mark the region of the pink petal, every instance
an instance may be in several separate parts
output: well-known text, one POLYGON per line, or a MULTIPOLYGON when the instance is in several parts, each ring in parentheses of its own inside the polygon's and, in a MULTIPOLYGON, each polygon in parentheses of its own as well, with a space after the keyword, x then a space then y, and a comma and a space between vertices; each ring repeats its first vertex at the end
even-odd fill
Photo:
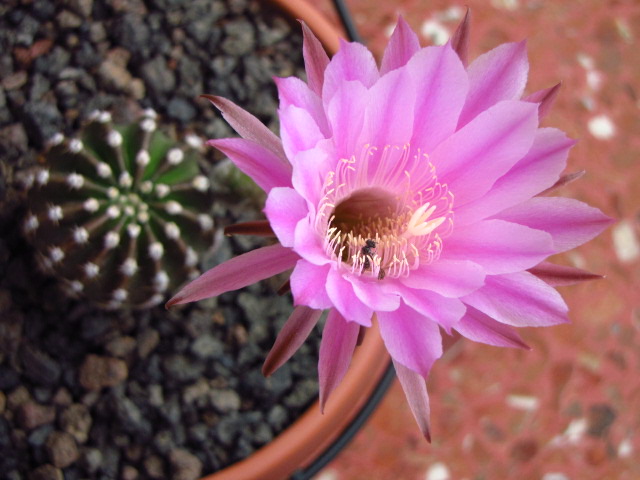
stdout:
POLYGON ((289 77, 285 78, 273 77, 278 89, 280 102, 280 109, 282 110, 291 105, 304 109, 309 113, 325 137, 330 137, 329 130, 322 103, 320 96, 314 92, 300 79, 296 77, 289 77))
POLYGON ((303 54, 308 85, 317 95, 321 96, 324 79, 324 71, 329 63, 329 59, 325 51, 320 42, 305 22, 301 21, 303 32, 303 54))
POLYGON ((552 239, 548 233, 505 221, 493 219, 494 220, 484 220, 474 224, 455 228, 453 234, 448 238, 444 240, 444 248, 441 259, 456 260, 469 260, 478 264, 484 268, 487 274, 496 274, 516 272, 535 266, 555 251, 552 239))
POLYGON ((430 408, 428 395, 425 378, 406 367, 397 361, 393 360, 395 370, 408 402, 415 419, 423 435, 428 442, 431 442, 430 428, 429 424, 430 408))
MULTIPOLYGON (((410 272, 409 276, 400 279, 401 283, 411 288, 433 291, 445 297, 456 298, 463 296, 481 287, 484 283, 485 273, 483 268, 477 264, 471 261, 462 259, 458 260, 452 260, 442 258, 428 265, 424 265, 410 272)), ((448 248, 447 243, 444 248, 448 248)))
POLYGON ((321 140, 315 148, 298 152, 292 159, 293 168, 292 183, 296 191, 313 206, 317 205, 320 199, 321 189, 328 174, 335 166, 335 159, 331 153, 331 145, 327 145, 331 140, 321 140))
POLYGON ((538 110, 540 119, 544 118, 549 112, 559 92, 561 86, 561 82, 552 87, 535 92, 523 99, 527 101, 540 104, 538 110))
POLYGON ((397 24, 390 38, 383 55, 380 71, 381 75, 405 65, 409 60, 420 48, 420 44, 417 36, 403 18, 400 16, 397 24))
MULTIPOLYGON (((407 66, 416 86, 416 100, 413 123, 412 146, 421 148, 425 153, 429 153, 439 144, 455 132, 459 116, 469 88, 467 75, 461 62, 449 45, 441 47, 430 47, 423 49, 413 56, 407 66)), ((412 114, 410 109, 406 115, 412 114)))
POLYGON ((284 150, 289 159, 294 158, 296 154, 302 151, 308 150, 316 146, 319 141, 325 138, 320 128, 310 113, 306 110, 295 105, 291 105, 279 110, 280 130, 284 150))
POLYGON ((468 72, 470 83, 470 88, 468 97, 460 117, 459 127, 462 127, 482 112, 501 101, 506 100, 515 100, 520 98, 526 84, 528 71, 528 62, 526 52, 526 43, 524 41, 517 43, 509 43, 501 45, 482 55, 469 65, 468 72))
POLYGON ((467 6, 465 16, 459 25, 451 38, 451 46, 461 60, 462 64, 466 67, 468 63, 468 51, 471 14, 470 10, 467 6))
POLYGON ((323 331, 319 354, 319 365, 318 363, 320 408, 322 413, 331 392, 338 386, 347 370, 357 342, 360 327, 357 323, 347 321, 334 309, 330 309, 323 331))
POLYGON ((411 289, 405 286, 401 292, 402 299, 408 306, 437 324, 444 328, 447 333, 451 334, 451 327, 455 328, 459 321, 465 313, 466 308, 462 302, 456 298, 447 298, 428 290, 411 289))
POLYGON ((531 349, 524 342, 516 330, 509 326, 498 322, 472 307, 467 307, 467 313, 454 328, 461 334, 467 338, 474 341, 500 347, 510 347, 514 348, 531 349))
POLYGON ((277 244, 272 246, 262 247, 233 258, 209 270, 196 279, 185 286, 172 298, 166 304, 167 309, 173 305, 186 303, 220 295, 225 292, 239 289, 292 268, 300 257, 292 250, 277 244))
POLYGON ((558 130, 544 127, 536 132, 533 144, 529 151, 517 164, 495 183, 491 189, 483 197, 456 210, 455 222, 457 226, 471 223, 495 214, 509 207, 522 202, 538 194, 555 183, 566 166, 566 161, 570 148, 575 144, 574 140, 567 138, 565 134, 558 130))
POLYGON ((403 145, 411 140, 411 135, 413 127, 413 113, 416 89, 412 79, 407 69, 396 69, 386 74, 369 89, 364 127, 365 138, 363 140, 367 143, 373 143, 381 149, 386 145, 403 145))
POLYGON ((499 322, 517 327, 538 326, 549 326, 568 322, 567 314, 568 308, 561 296, 555 289, 528 272, 519 272, 487 277, 485 287, 461 299, 467 304, 479 310, 499 322))
POLYGON ((301 219, 296 226, 294 241, 294 250, 303 258, 309 262, 316 265, 324 265, 330 262, 326 252, 316 231, 312 224, 312 215, 310 214, 305 218, 301 219))
POLYGON ((477 116, 473 121, 441 143, 431 155, 430 160, 435 165, 440 183, 447 183, 450 191, 454 193, 456 208, 481 197, 492 187, 496 180, 512 168, 531 148, 538 125, 537 106, 531 103, 516 101, 506 101, 498 104, 477 116))
POLYGON ((576 200, 558 197, 536 197, 500 213, 499 218, 532 228, 545 231, 552 236, 555 248, 554 253, 562 252, 576 247, 595 237, 610 225, 614 221, 599 210, 576 200))
POLYGON ((601 275, 595 274, 573 267, 553 264, 548 262, 543 262, 527 271, 554 287, 571 285, 585 281, 605 278, 601 275))
POLYGON ((314 310, 305 306, 297 306, 280 331, 273 346, 266 359, 262 369, 263 375, 270 376, 285 363, 289 360, 305 341, 321 316, 322 311, 318 310, 314 310))
POLYGON ((329 297, 336 310, 348 321, 356 323, 367 327, 371 327, 371 318, 373 314, 373 309, 369 306, 363 303, 357 296, 354 291, 352 284, 343 278, 342 273, 333 267, 329 272, 327 279, 326 289, 329 297))
POLYGON ((585 169, 571 173, 562 175, 552 186, 545 190, 539 193, 541 195, 545 195, 554 191, 581 178, 586 173, 585 169))
POLYGON ((395 312, 377 312, 377 316, 381 335, 387 349, 394 360, 426 378, 432 365, 442 354, 442 340, 438 325, 403 303, 395 312))
POLYGON ((273 187, 288 187, 292 185, 291 180, 291 165, 282 163, 275 154, 261 145, 252 141, 239 138, 224 138, 226 139, 209 140, 207 143, 223 152, 244 173, 254 180, 258 186, 268 193, 273 187))
POLYGON ((334 56, 325 70, 324 82, 322 94, 323 101, 326 105, 331 99, 340 85, 346 81, 359 81, 364 87, 368 88, 374 84, 378 79, 379 75, 375 60, 369 50, 363 45, 356 43, 348 43, 340 39, 340 49, 334 56))
POLYGON ((335 144, 337 158, 348 158, 355 153, 355 150, 363 128, 365 111, 368 99, 367 89, 359 82, 355 81, 349 81, 338 86, 332 98, 328 103, 327 108, 327 114, 333 135, 333 140, 335 144))
POLYGON ((326 292, 327 277, 330 269, 330 265, 317 266, 301 258, 297 263, 290 277, 290 285, 294 301, 294 305, 304 305, 316 309, 323 310, 331 307, 332 304, 326 292))
POLYGON ((213 103, 221 112, 226 121, 244 138, 252 141, 262 146, 278 157, 286 169, 288 166, 288 161, 284 153, 281 140, 254 116, 229 100, 221 97, 210 95, 201 95, 213 103))
POLYGON ((400 304, 400 296, 395 293, 391 293, 384 289, 380 282, 376 280, 362 280, 359 276, 351 275, 343 275, 350 282, 357 297, 366 305, 376 311, 392 311, 397 309, 400 304))
POLYGON ((268 220, 273 231, 282 245, 286 247, 292 247, 294 243, 295 231, 296 225, 300 220, 308 215, 308 210, 306 202, 293 188, 283 187, 275 187, 269 193, 265 205, 264 212, 268 220))

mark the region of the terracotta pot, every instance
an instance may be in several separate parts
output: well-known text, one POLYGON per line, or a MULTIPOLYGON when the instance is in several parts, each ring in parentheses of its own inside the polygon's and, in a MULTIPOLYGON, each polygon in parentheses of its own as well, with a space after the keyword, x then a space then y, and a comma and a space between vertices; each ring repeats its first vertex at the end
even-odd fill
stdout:
MULTIPOLYGON (((328 460, 342 444, 339 439, 352 436, 375 406, 393 377, 393 373, 390 369, 390 358, 384 346, 376 325, 368 330, 363 342, 356 350, 350 367, 341 384, 332 394, 325 408, 325 413, 321 415, 317 401, 294 423, 267 445, 245 459, 206 477, 202 480, 281 480, 306 469, 305 477, 310 473, 309 468, 318 458, 328 460), (372 401, 369 400, 377 388, 377 393, 372 401)), ((303 0, 271 0, 293 18, 303 20, 316 35, 331 56, 337 51, 339 44, 339 35, 335 27, 330 23, 310 4, 303 0)))

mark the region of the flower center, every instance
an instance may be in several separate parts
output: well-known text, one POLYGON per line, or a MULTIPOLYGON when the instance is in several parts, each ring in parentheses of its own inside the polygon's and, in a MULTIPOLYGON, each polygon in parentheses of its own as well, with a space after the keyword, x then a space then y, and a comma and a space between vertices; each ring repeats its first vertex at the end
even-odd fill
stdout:
POLYGON ((412 151, 409 145, 400 146, 385 146, 382 150, 365 144, 359 156, 340 160, 335 170, 329 173, 325 180, 316 218, 316 230, 324 239, 325 253, 337 262, 339 267, 346 269, 352 273, 379 279, 406 276, 421 264, 431 263, 438 258, 442 249, 442 239, 451 232, 453 225, 453 195, 446 186, 437 181, 436 173, 426 154, 412 151))

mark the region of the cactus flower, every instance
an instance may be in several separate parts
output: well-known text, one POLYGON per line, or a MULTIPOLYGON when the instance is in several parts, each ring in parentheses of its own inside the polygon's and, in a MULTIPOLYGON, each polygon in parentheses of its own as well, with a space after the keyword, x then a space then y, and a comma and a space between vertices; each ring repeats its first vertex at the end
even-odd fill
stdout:
POLYGON ((324 310, 328 310, 319 356, 320 408, 346 372, 362 329, 378 328, 423 435, 429 440, 429 405, 425 381, 435 360, 442 356, 442 334, 458 333, 475 341, 503 347, 528 348, 516 331, 517 327, 548 326, 567 322, 567 306, 553 286, 598 277, 579 270, 545 263, 546 257, 578 246, 600 233, 611 221, 598 210, 572 199, 538 195, 573 178, 562 175, 573 140, 557 129, 538 127, 558 91, 557 86, 522 98, 529 70, 524 42, 503 44, 467 64, 468 17, 445 46, 421 48, 415 33, 400 19, 378 67, 370 51, 360 44, 343 42, 337 54, 330 60, 311 31, 303 25, 307 82, 292 77, 276 79, 280 100, 281 139, 270 132, 255 118, 227 100, 208 96, 241 137, 209 141, 268 193, 264 211, 269 222, 233 227, 228 233, 274 234, 280 242, 236 257, 207 272, 180 291, 167 305, 189 302, 223 293, 291 269, 290 285, 295 307, 266 361, 263 372, 270 374, 287 360, 302 343, 324 310))

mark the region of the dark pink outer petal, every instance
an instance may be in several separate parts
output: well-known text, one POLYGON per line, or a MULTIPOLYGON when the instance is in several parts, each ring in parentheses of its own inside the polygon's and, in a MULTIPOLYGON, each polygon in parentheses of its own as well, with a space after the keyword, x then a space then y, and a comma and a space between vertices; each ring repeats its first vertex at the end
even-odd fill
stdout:
POLYGON ((263 366, 262 371, 265 376, 269 376, 289 360, 294 353, 299 349, 315 326, 321 315, 322 310, 314 310, 305 306, 297 306, 280 331, 273 346, 266 359, 263 366))
POLYGON ((465 16, 454 33, 451 38, 451 45, 454 51, 456 52, 464 66, 466 67, 468 63, 468 49, 470 33, 470 27, 471 15, 470 10, 467 6, 465 16))
POLYGON ((548 114, 556 99, 560 88, 562 83, 558 83, 552 87, 535 92, 523 99, 526 101, 533 102, 539 104, 539 118, 542 119, 548 114))
POLYGON ((300 257, 290 249, 278 244, 260 248, 233 258, 209 270, 196 279, 185 286, 171 299, 166 304, 167 308, 173 305, 186 303, 220 295, 225 292, 239 289, 292 268, 300 257))
POLYGON ((351 360, 357 341, 360 327, 357 323, 347 321, 334 309, 330 309, 323 331, 319 354, 319 365, 318 363, 320 408, 322 413, 331 392, 338 386, 347 370, 351 360))
POLYGON ((553 264, 548 262, 543 262, 538 265, 528 270, 528 271, 548 284, 552 286, 566 286, 571 285, 585 281, 605 278, 601 275, 595 274, 573 267, 553 264))
POLYGON ((422 376, 394 360, 393 361, 396 373, 404 392, 415 419, 423 435, 428 442, 431 442, 429 421, 430 413, 430 408, 428 394, 425 380, 422 376))
POLYGON ((281 140, 254 116, 229 100, 221 97, 210 95, 203 95, 203 97, 211 101, 221 112, 226 121, 244 138, 252 141, 262 146, 273 153, 283 164, 286 169, 288 161, 284 153, 281 140))
POLYGON ((508 274, 487 277, 485 287, 461 299, 467 304, 479 310, 499 322, 517 327, 536 326, 549 326, 568 322, 567 314, 568 308, 561 296, 555 289, 527 271, 508 274))
POLYGON ((326 292, 327 277, 330 269, 330 265, 318 266, 308 262, 304 259, 300 259, 290 277, 290 281, 291 289, 295 305, 305 305, 312 308, 323 310, 331 307, 332 304, 326 292))
POLYGON ((395 312, 377 312, 377 316, 381 335, 385 345, 393 359, 426 378, 433 364, 442 354, 442 339, 438 325, 403 303, 395 312))
POLYGON ((524 342, 514 328, 496 321, 472 307, 467 307, 467 313, 454 328, 456 330, 465 337, 474 341, 500 347, 506 347, 530 349, 524 342))
MULTIPOLYGON (((518 101, 505 101, 493 106, 479 115, 472 121, 440 144, 429 157, 436 169, 439 182, 446 183, 455 197, 455 207, 458 208, 483 196, 493 185, 497 179, 509 171, 530 149, 533 143, 538 124, 537 106, 531 103, 518 101)), ((411 179, 417 185, 418 179, 411 179)))
POLYGON ((499 102, 505 100, 515 100, 520 98, 525 88, 528 72, 528 62, 526 52, 526 43, 523 41, 518 43, 509 43, 501 45, 477 58, 467 69, 470 83, 470 88, 467 100, 460 116, 459 127, 462 127, 482 112, 499 102))
POLYGON ((239 138, 224 138, 226 139, 209 140, 207 143, 223 152, 242 171, 255 181, 258 186, 268 193, 273 187, 288 187, 292 185, 291 180, 292 171, 289 163, 285 164, 281 162, 275 154, 261 145, 252 141, 239 138))
POLYGON ((294 243, 296 225, 300 220, 308 215, 308 209, 305 201, 293 188, 283 187, 276 187, 270 191, 265 204, 264 212, 273 231, 282 245, 286 247, 293 247, 294 243))
POLYGON ((420 48, 420 44, 417 36, 403 18, 399 16, 398 22, 385 49, 381 63, 380 72, 383 75, 390 71, 404 66, 409 60, 420 48))
POLYGON ((484 220, 474 224, 456 228, 451 236, 444 241, 444 247, 441 259, 454 260, 469 260, 482 266, 487 274, 498 274, 516 272, 533 267, 555 252, 551 236, 546 232, 537 230, 514 223, 494 219, 484 220))
POLYGON ((566 161, 570 148, 575 144, 575 140, 570 139, 561 131, 550 128, 543 128, 536 132, 533 144, 529 151, 517 164, 495 183, 491 189, 480 199, 456 209, 455 219, 456 225, 464 225, 486 218, 512 206, 525 201, 553 185, 559 178, 566 165, 566 161))
POLYGON ((372 54, 365 46, 357 43, 348 43, 340 39, 340 49, 334 56, 325 70, 325 74, 322 95, 324 104, 327 105, 341 84, 346 81, 358 81, 368 88, 374 84, 379 78, 379 74, 377 66, 372 54))
POLYGON ((303 32, 303 54, 307 79, 309 86, 317 95, 321 96, 324 79, 324 71, 329 63, 329 59, 320 42, 307 25, 301 21, 303 32))
POLYGON ((500 213, 498 217, 505 220, 548 232, 552 236, 555 248, 555 253, 572 249, 595 237, 610 225, 613 220, 605 215, 599 210, 573 199, 557 197, 536 197, 500 213))
POLYGON ((347 321, 354 322, 363 326, 367 327, 371 326, 371 318, 373 314, 373 309, 366 305, 359 299, 355 293, 351 283, 344 279, 341 273, 336 268, 331 268, 328 274, 326 287, 328 296, 335 308, 347 321))
POLYGON ((479 288, 484 284, 485 272, 481 266, 468 260, 462 259, 455 260, 441 259, 429 265, 423 265, 411 272, 409 276, 400 279, 401 283, 411 288, 433 291, 445 297, 456 298, 466 295, 479 288))
POLYGON ((467 75, 461 62, 449 45, 441 47, 428 47, 415 54, 407 65, 407 69, 411 75, 416 86, 416 102, 413 125, 412 146, 421 148, 424 153, 430 153, 434 148, 455 131, 459 116, 467 95, 469 86, 467 75))
POLYGON ((275 77, 274 80, 278 88, 280 104, 280 109, 282 110, 291 105, 299 107, 305 110, 310 114, 325 137, 329 137, 330 134, 321 99, 319 95, 314 92, 300 79, 296 77, 291 77, 283 78, 275 77))

